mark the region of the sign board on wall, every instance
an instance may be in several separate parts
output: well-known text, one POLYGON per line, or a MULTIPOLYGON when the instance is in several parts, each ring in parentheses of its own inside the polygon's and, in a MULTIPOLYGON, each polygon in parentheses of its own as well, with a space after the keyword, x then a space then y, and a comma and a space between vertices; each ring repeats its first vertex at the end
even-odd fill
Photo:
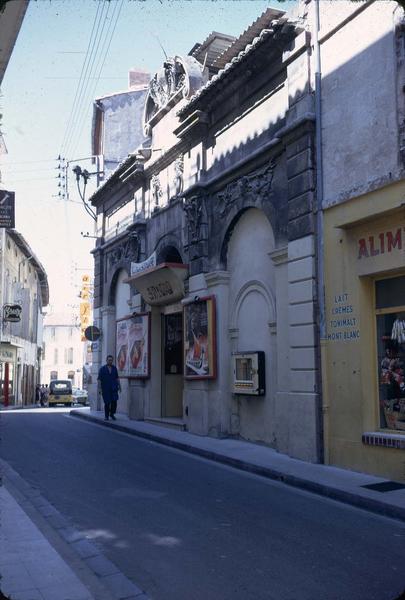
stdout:
POLYGON ((334 342, 360 340, 360 335, 359 322, 355 306, 352 302, 351 296, 346 292, 341 292, 333 295, 330 302, 330 308, 327 321, 327 340, 334 342))
POLYGON ((82 275, 82 283, 80 295, 81 296, 80 309, 80 317, 81 337, 81 341, 85 341, 88 339, 85 334, 85 330, 90 326, 91 318, 91 309, 90 298, 91 292, 90 275, 82 275))
POLYGON ((3 321, 16 323, 21 321, 21 317, 22 309, 21 305, 17 304, 5 304, 3 308, 3 321))
POLYGON ((148 269, 156 266, 157 262, 156 261, 156 252, 155 252, 144 261, 136 263, 137 262, 131 262, 131 270, 130 272, 131 276, 132 276, 148 269))
POLYGON ((16 349, 12 347, 7 347, 3 345, 4 346, 0 346, 0 362, 10 362, 14 363, 16 359, 16 349))
POLYGON ((0 190, 0 228, 15 228, 15 193, 10 191, 4 190, 0 190))

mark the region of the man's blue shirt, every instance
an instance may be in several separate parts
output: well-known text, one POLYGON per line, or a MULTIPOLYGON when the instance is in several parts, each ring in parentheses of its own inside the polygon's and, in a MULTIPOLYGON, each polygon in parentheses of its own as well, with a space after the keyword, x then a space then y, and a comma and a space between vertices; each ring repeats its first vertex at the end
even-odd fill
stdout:
POLYGON ((105 365, 99 369, 98 378, 100 382, 103 399, 105 402, 109 402, 118 400, 118 390, 120 390, 120 385, 117 368, 113 364, 111 367, 111 373, 107 365, 105 365))

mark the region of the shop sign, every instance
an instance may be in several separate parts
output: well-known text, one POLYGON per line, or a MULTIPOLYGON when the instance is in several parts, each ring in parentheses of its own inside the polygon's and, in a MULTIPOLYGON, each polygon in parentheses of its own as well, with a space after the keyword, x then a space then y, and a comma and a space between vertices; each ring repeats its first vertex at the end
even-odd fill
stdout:
POLYGON ((358 327, 358 319, 355 315, 353 305, 350 300, 350 295, 346 292, 342 293, 334 294, 331 312, 331 316, 328 321, 328 326, 327 341, 351 341, 360 339, 360 331, 358 327))
POLYGON ((150 268, 156 267, 157 262, 156 259, 156 252, 154 252, 151 256, 144 261, 142 262, 134 263, 136 262, 131 262, 131 276, 132 276, 139 273, 144 271, 150 268))
POLYGON ((373 257, 387 253, 391 253, 395 250, 402 250, 405 240, 405 227, 401 227, 394 230, 384 232, 366 237, 360 238, 358 241, 358 259, 373 257))
POLYGON ((184 297, 184 280, 188 273, 187 265, 182 264, 162 263, 155 267, 151 267, 143 271, 137 273, 133 273, 131 277, 124 281, 127 283, 133 283, 137 290, 148 304, 153 305, 159 305, 172 303, 184 297))
POLYGON ((4 190, 0 190, 0 228, 15 228, 15 193, 10 191, 4 190))
POLYGON ((0 362, 15 362, 15 350, 11 348, 1 347, 0 348, 0 362))
POLYGON ((153 303, 157 301, 162 299, 169 298, 174 295, 174 291, 169 281, 164 281, 154 285, 148 286, 145 291, 144 296, 149 303, 153 303))
POLYGON ((21 321, 21 317, 22 309, 21 305, 17 304, 6 304, 3 308, 3 320, 7 322, 11 322, 15 323, 21 321))

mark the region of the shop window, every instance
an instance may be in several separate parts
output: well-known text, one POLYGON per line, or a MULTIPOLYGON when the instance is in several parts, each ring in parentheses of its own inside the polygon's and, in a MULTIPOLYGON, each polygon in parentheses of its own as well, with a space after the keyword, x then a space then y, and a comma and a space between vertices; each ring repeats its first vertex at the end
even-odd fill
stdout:
POLYGON ((58 372, 56 371, 51 371, 50 374, 50 380, 54 380, 58 379, 58 372))
POLYGON ((75 372, 73 371, 68 371, 68 379, 72 380, 73 381, 75 376, 75 372))
POLYGON ((405 357, 405 276, 376 281, 376 322, 379 375, 379 411, 380 427, 385 429, 405 431, 405 383, 404 379, 405 357))

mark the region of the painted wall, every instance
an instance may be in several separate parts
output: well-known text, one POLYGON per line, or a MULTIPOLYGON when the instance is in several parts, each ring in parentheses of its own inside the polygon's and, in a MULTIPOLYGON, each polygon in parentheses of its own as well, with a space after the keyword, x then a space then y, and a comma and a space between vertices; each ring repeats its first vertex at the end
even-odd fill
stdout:
POLYGON ((375 280, 393 275, 405 275, 405 221, 401 204, 405 188, 404 183, 397 183, 380 190, 359 197, 348 203, 330 208, 325 213, 325 280, 327 339, 323 347, 324 378, 325 450, 328 463, 399 480, 405 480, 403 451, 396 449, 363 443, 362 436, 367 433, 376 434, 382 439, 388 430, 380 428, 378 385, 379 377, 374 289, 375 280), (404 243, 388 244, 386 232, 397 232, 399 228, 402 233, 404 243), (383 253, 378 243, 383 232, 385 241, 383 253), (367 245, 367 251, 362 250, 362 239, 367 245))
MULTIPOLYGON (((400 11, 397 2, 373 2, 368 8, 350 20, 329 38, 321 43, 323 167, 324 202, 325 206, 350 198, 396 179, 403 167, 399 162, 399 148, 397 106, 397 81, 399 64, 396 53, 395 24, 399 17, 400 11)), ((360 6, 352 2, 333 2, 321 1, 321 24, 320 39, 347 16, 360 6)))
POLYGON ((131 91, 119 93, 99 99, 98 103, 103 109, 104 115, 102 148, 104 159, 105 178, 107 178, 123 159, 125 159, 129 153, 135 151, 138 146, 140 146, 145 139, 142 129, 142 117, 146 93, 146 89, 141 90, 131 91))

